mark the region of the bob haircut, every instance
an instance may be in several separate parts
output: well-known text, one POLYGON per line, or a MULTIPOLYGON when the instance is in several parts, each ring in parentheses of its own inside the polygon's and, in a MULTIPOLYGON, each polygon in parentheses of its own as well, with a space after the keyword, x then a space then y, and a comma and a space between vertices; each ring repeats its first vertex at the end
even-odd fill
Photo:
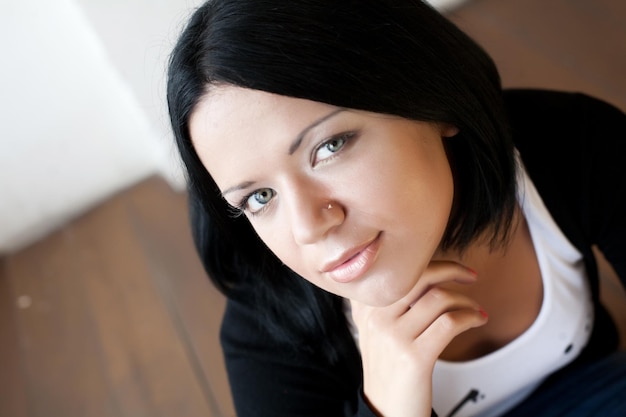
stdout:
POLYGON ((342 107, 396 115, 407 119, 452 124, 460 130, 456 136, 445 140, 446 150, 454 176, 455 193, 452 213, 441 244, 443 248, 463 250, 471 242, 488 230, 492 247, 504 243, 512 223, 515 204, 515 165, 513 147, 504 110, 499 75, 490 57, 469 37, 427 4, 414 0, 210 0, 194 12, 173 50, 169 64, 167 95, 171 122, 177 145, 187 172, 194 239, 205 268, 219 289, 232 299, 248 302, 258 309, 260 319, 276 339, 300 344, 303 339, 325 343, 326 352, 336 352, 331 342, 334 327, 345 325, 341 310, 341 300, 313 286, 283 265, 265 246, 244 216, 234 217, 212 178, 202 164, 192 145, 189 130, 189 120, 198 101, 218 85, 230 85, 316 101, 342 107))

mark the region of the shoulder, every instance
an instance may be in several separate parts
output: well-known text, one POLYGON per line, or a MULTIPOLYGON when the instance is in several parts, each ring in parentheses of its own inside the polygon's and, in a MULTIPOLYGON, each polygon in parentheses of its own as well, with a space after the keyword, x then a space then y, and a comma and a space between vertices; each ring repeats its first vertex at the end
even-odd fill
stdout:
POLYGON ((357 408, 358 398, 358 389, 361 383, 361 373, 359 356, 356 350, 342 357, 342 360, 331 363, 318 351, 276 340, 256 316, 255 309, 245 303, 229 299, 222 324, 221 339, 231 391, 238 415, 245 416, 286 415, 313 416, 321 415, 334 416, 343 415, 343 410, 357 408))
POLYGON ((544 90, 507 90, 504 94, 513 139, 526 169, 541 195, 544 202, 559 224, 570 235, 575 232, 574 240, 579 242, 583 239, 591 244, 598 225, 593 221, 619 202, 620 194, 615 192, 626 180, 626 116, 617 108, 601 100, 579 93, 560 92, 544 90))
MULTIPOLYGON (((586 148, 594 147, 618 146, 626 143, 626 117, 622 111, 607 102, 581 93, 530 89, 512 89, 504 91, 504 99, 515 143, 521 153, 525 149, 532 150, 540 148, 547 152, 543 158, 559 155, 574 155, 586 148), (611 133, 601 138, 597 135, 611 133)), ((543 156, 534 152, 525 156, 532 161, 543 156)), ((578 158, 588 158, 595 155, 582 155, 578 154, 578 158)), ((559 157, 553 164, 561 162, 559 157)))
POLYGON ((232 358, 240 356, 267 361, 285 362, 293 365, 304 364, 325 367, 334 366, 339 362, 345 362, 348 357, 350 361, 358 362, 359 354, 348 330, 347 325, 343 326, 329 327, 328 330, 334 332, 332 336, 327 334, 326 338, 335 341, 337 351, 331 356, 323 349, 321 341, 296 332, 292 333, 286 332, 277 335, 282 329, 280 323, 268 323, 272 318, 262 314, 254 305, 258 300, 252 297, 248 299, 242 297, 238 299, 228 298, 222 322, 220 334, 220 339, 226 358, 232 358))

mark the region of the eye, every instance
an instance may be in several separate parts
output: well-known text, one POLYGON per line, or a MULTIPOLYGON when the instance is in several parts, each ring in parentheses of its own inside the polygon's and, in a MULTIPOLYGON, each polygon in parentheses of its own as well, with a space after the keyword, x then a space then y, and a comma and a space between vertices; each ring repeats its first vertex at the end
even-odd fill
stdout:
POLYGON ((316 149, 313 160, 313 165, 323 161, 331 157, 342 149, 346 144, 355 134, 353 133, 343 133, 333 137, 325 141, 316 149))
POLYGON ((252 214, 259 212, 268 204, 275 195, 275 191, 269 188, 264 188, 254 191, 252 194, 248 195, 243 203, 243 208, 252 214))

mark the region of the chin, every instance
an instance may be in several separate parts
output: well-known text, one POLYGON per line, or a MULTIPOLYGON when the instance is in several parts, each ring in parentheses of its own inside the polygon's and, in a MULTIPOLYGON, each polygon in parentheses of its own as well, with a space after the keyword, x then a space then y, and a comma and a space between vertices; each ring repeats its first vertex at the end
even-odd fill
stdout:
POLYGON ((370 293, 365 296, 361 302, 372 307, 376 307, 380 308, 389 306, 397 302, 407 295, 412 288, 414 287, 415 283, 408 283, 403 286, 398 286, 396 282, 395 285, 382 285, 378 288, 370 289, 370 293))

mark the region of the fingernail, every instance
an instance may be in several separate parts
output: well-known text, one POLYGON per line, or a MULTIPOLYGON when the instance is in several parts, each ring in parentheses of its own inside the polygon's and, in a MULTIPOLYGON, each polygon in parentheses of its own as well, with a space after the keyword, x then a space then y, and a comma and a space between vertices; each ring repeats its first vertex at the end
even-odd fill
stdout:
POLYGON ((477 271, 476 271, 473 269, 469 267, 466 267, 466 268, 472 275, 476 276, 478 275, 477 271))
POLYGON ((481 307, 479 308, 479 312, 483 317, 487 319, 489 317, 486 311, 481 307))

